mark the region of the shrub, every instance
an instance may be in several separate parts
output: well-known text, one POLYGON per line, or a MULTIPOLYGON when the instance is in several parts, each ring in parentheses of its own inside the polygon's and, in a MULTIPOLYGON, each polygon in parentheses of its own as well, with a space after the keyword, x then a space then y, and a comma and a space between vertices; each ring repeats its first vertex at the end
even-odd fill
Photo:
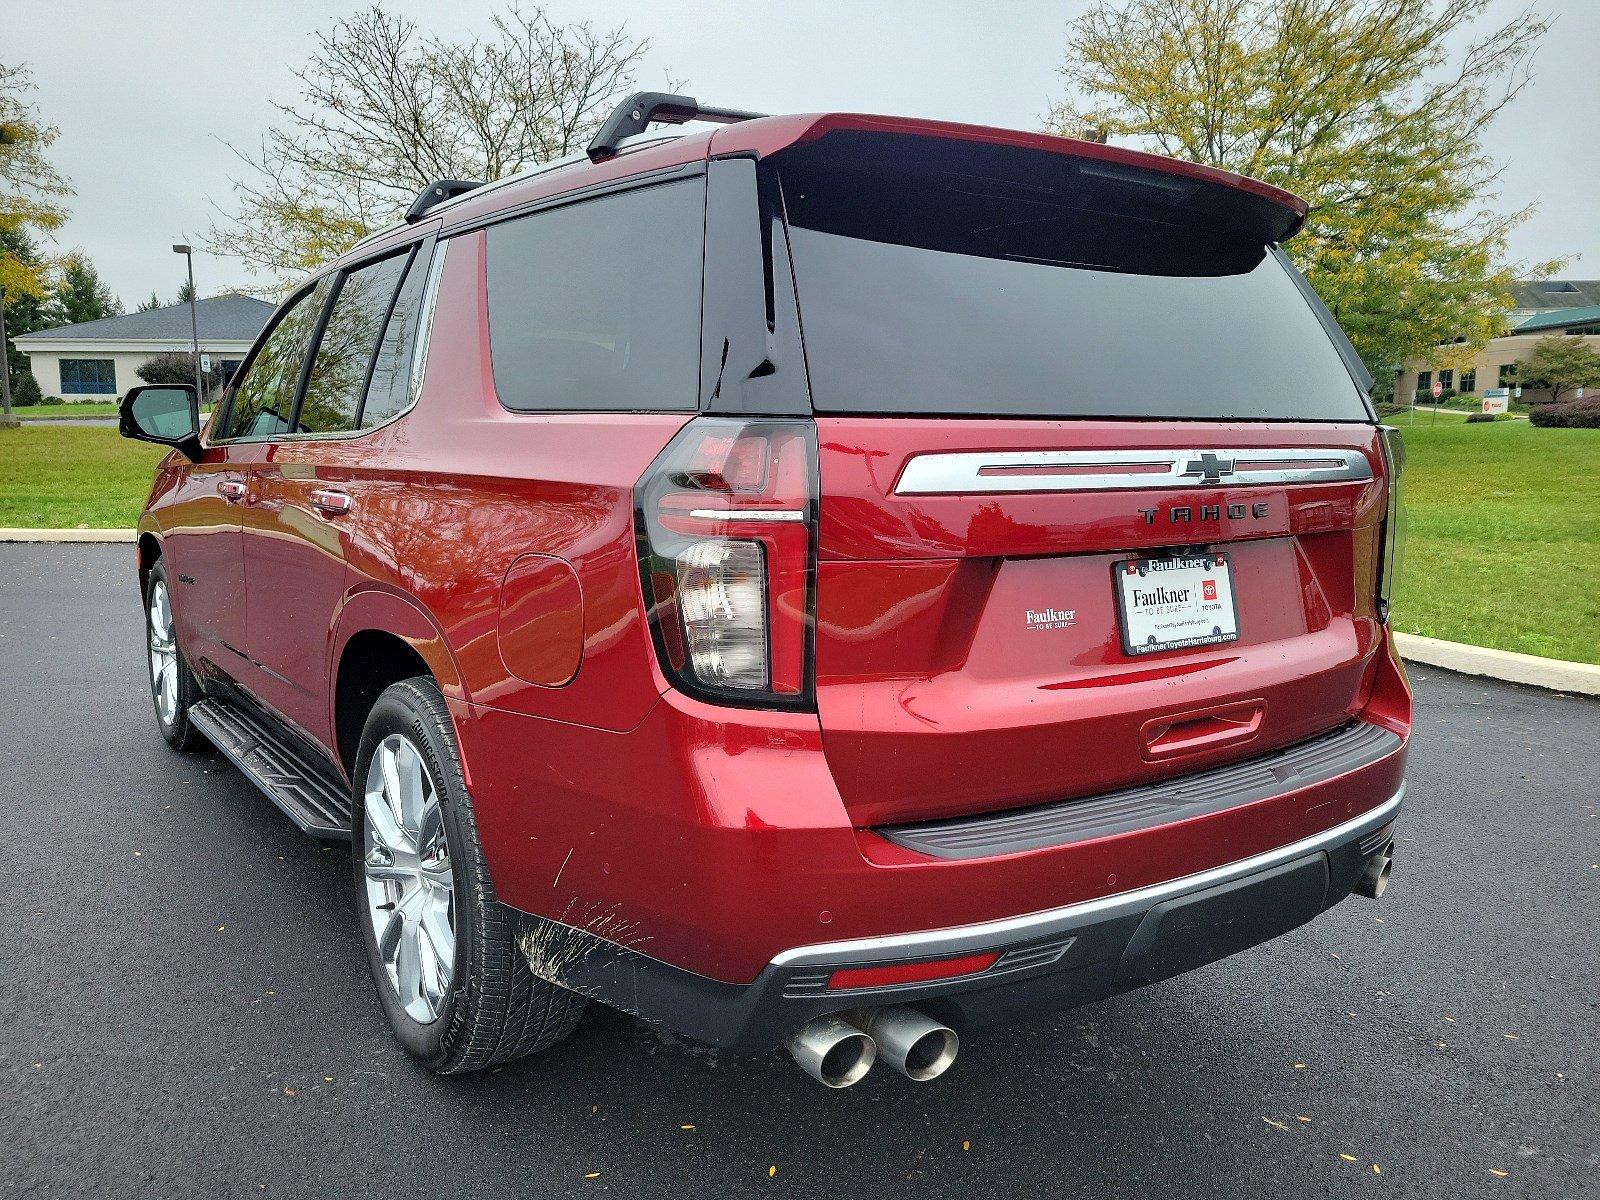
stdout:
POLYGON ((1406 406, 1387 401, 1380 401, 1375 406, 1377 414, 1381 417, 1395 416, 1408 411, 1406 406))
POLYGON ((12 392, 12 407, 32 407, 42 403, 41 393, 36 380, 31 371, 20 371, 14 378, 12 392))
POLYGON ((1537 405, 1531 410, 1529 419, 1533 425, 1541 427, 1586 428, 1600 428, 1600 396, 1537 405))
MULTIPOLYGON (((193 384, 195 380, 195 360, 192 353, 182 352, 168 352, 155 355, 136 369, 135 373, 147 384, 158 385, 193 384)), ((220 365, 215 365, 204 381, 207 391, 211 392, 222 385, 222 375, 220 365)))
POLYGON ((1495 414, 1484 413, 1480 412, 1468 413, 1465 419, 1466 423, 1488 423, 1493 422, 1496 418, 1495 414))

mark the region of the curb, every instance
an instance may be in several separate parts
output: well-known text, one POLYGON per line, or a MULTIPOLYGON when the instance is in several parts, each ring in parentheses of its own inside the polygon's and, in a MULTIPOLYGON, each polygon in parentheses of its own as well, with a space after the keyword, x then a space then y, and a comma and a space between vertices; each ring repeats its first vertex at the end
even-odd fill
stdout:
POLYGON ((1462 644, 1416 635, 1394 633, 1394 642, 1405 660, 1472 676, 1481 676, 1555 691, 1600 697, 1600 666, 1552 659, 1519 653, 1462 644))
POLYGON ((133 543, 136 539, 136 529, 43 529, 0 528, 0 543, 133 543))

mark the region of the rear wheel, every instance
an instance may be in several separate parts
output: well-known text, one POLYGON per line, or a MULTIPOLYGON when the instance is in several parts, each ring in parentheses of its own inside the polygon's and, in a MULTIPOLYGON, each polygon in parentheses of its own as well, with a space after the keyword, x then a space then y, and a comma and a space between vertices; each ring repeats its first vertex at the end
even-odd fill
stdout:
POLYGON ((516 944, 511 919, 493 893, 461 771, 453 730, 441 693, 431 678, 419 677, 392 685, 380 697, 366 721, 354 774, 352 855, 358 894, 358 919, 383 1008, 401 1044, 421 1064, 441 1074, 480 1070, 551 1046, 573 1030, 586 1003, 579 995, 534 977, 516 944))
POLYGON ((176 749, 188 752, 204 744, 204 738, 189 722, 189 710, 201 697, 200 689, 177 644, 171 592, 164 563, 157 561, 150 571, 146 584, 145 609, 147 632, 147 653, 152 694, 159 729, 167 742, 176 749))

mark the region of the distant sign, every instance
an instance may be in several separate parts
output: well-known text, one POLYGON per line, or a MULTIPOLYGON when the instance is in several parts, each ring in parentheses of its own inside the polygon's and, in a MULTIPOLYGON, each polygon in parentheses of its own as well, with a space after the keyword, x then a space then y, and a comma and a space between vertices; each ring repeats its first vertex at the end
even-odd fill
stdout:
POLYGON ((1482 399, 1482 412, 1486 414, 1500 414, 1508 412, 1508 399, 1503 393, 1497 396, 1490 394, 1485 395, 1482 399))
POLYGON ((1436 400, 1442 396, 1443 386, 1441 382, 1436 381, 1431 384, 1431 394, 1436 400))
POLYGON ((200 357, 201 371, 208 374, 212 370, 210 356, 203 353, 200 357))

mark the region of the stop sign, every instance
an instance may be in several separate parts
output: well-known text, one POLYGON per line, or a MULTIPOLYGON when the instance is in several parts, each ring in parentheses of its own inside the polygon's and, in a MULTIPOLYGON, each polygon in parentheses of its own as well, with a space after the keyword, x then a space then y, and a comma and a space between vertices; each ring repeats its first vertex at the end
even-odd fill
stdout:
POLYGON ((1431 386, 1431 394, 1436 399, 1442 396, 1443 387, 1441 382, 1435 381, 1431 386))

